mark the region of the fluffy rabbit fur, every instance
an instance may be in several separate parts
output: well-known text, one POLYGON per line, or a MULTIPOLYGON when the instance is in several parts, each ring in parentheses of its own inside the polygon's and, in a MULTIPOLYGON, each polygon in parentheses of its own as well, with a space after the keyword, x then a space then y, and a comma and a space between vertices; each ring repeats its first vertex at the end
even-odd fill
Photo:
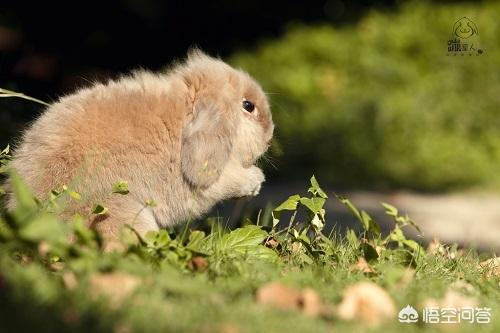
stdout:
MULTIPOLYGON (((109 209, 107 214, 89 217, 89 226, 96 229, 109 241, 116 240, 122 226, 129 224, 141 234, 197 217, 208 211, 217 202, 228 198, 257 195, 264 180, 263 172, 253 164, 268 148, 274 128, 267 98, 260 87, 249 75, 199 51, 192 51, 185 62, 175 65, 165 73, 157 74, 146 71, 138 71, 126 77, 80 90, 51 105, 25 132, 19 147, 15 150, 11 166, 27 183, 37 197, 45 199, 52 189, 60 188, 64 183, 82 195, 82 199, 66 206, 62 214, 67 217, 76 212, 87 214, 94 203, 100 203, 109 209), (112 185, 121 179, 129 182, 129 195, 111 194, 112 185), (241 103, 251 101, 256 107, 251 113, 241 103), (155 200, 157 207, 145 207, 146 200, 155 200)), ((11 199, 9 205, 12 209, 15 204, 11 199)))

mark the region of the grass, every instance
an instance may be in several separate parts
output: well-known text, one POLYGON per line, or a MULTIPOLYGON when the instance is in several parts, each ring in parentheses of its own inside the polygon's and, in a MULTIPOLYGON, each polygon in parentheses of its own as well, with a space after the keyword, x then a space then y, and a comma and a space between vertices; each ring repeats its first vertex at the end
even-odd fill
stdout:
MULTIPOLYGON (((66 186, 53 191, 45 202, 38 201, 15 174, 10 174, 12 191, 17 204, 15 211, 0 211, 0 332, 332 332, 356 332, 368 330, 375 332, 431 332, 450 329, 461 332, 500 332, 500 286, 499 267, 483 264, 489 255, 436 243, 427 251, 418 243, 405 237, 404 229, 419 227, 390 204, 381 203, 394 222, 393 230, 383 235, 376 221, 346 198, 339 196, 335 199, 347 206, 360 223, 361 234, 349 229, 343 237, 336 232, 325 235, 324 226, 329 222, 323 207, 328 198, 313 175, 307 194, 295 194, 273 209, 260 215, 258 220, 229 232, 210 219, 196 229, 187 224, 176 230, 164 230, 141 237, 131 228, 125 228, 121 236, 123 248, 114 252, 103 252, 100 236, 84 226, 85 216, 74 215, 70 221, 61 221, 54 212, 69 200, 80 200, 80 195, 66 186), (490 307, 491 324, 463 324, 451 326, 419 323, 404 324, 397 321, 397 311, 410 304, 421 312, 425 306, 490 307), (363 282, 371 282, 360 294, 351 289, 363 282)), ((0 152, 0 174, 6 174, 10 153, 9 146, 0 152)), ((127 181, 120 181, 109 190, 116 195, 129 195, 127 181)), ((106 213, 108 208, 96 203, 87 216, 106 213)), ((143 206, 155 206, 150 200, 143 206)), ((0 186, 0 200, 4 193, 0 186)))
MULTIPOLYGON (((83 226, 83 218, 76 215, 70 223, 63 223, 49 212, 59 200, 78 200, 79 196, 66 187, 55 192, 47 202, 37 202, 18 178, 12 175, 12 185, 19 207, 13 212, 3 212, 0 225, 0 317, 3 332, 227 332, 356 332, 369 329, 375 332, 401 331, 430 332, 443 329, 441 324, 402 324, 397 321, 397 311, 409 304, 420 310, 431 298, 438 302, 453 288, 455 297, 452 305, 464 307, 467 302, 491 309, 492 324, 463 323, 454 327, 455 332, 495 332, 500 330, 500 279, 488 268, 478 264, 488 256, 439 244, 434 251, 426 251, 416 242, 406 239, 402 230, 416 225, 406 216, 401 216, 395 207, 385 204, 386 212, 395 220, 394 229, 387 235, 381 235, 377 224, 366 212, 360 211, 346 198, 338 197, 357 217, 364 232, 359 235, 350 230, 344 238, 337 234, 323 235, 323 226, 328 221, 322 206, 329 199, 313 176, 306 195, 293 195, 271 212, 268 225, 260 226, 250 224, 229 232, 213 223, 209 232, 193 230, 187 225, 178 230, 162 231, 139 237, 130 229, 125 229, 122 236, 124 248, 116 252, 102 252, 99 236, 83 226), (368 281, 380 286, 394 303, 396 311, 377 326, 372 324, 374 314, 391 304, 365 304, 354 309, 354 320, 347 320, 339 309, 349 296, 346 288, 363 281, 368 281), (283 290, 279 292, 265 289, 269 282, 279 283, 283 290), (305 290, 314 295, 313 300, 306 303, 305 290), (74 242, 67 242, 69 234, 73 236, 74 242)), ((119 195, 128 195, 127 182, 120 182, 109 190, 119 195)), ((88 214, 101 214, 103 207, 88 214)))

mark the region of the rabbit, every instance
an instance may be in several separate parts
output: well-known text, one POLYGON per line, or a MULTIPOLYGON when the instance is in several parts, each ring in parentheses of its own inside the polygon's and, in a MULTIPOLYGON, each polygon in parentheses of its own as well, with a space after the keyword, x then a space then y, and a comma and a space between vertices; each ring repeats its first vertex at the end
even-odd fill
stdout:
MULTIPOLYGON (((226 199, 257 195, 265 178, 263 171, 254 164, 265 153, 271 143, 274 127, 268 99, 259 84, 246 73, 196 49, 190 51, 184 61, 176 63, 162 73, 140 70, 119 79, 81 89, 49 106, 25 132, 18 147, 14 151, 10 167, 25 180, 37 198, 46 199, 50 191, 65 184, 80 194, 80 199, 66 205, 60 215, 68 217, 75 213, 89 212, 93 204, 98 203, 108 209, 104 215, 88 215, 87 224, 101 235, 106 243, 112 244, 118 240, 121 228, 128 224, 140 235, 202 216, 218 202, 226 199), (111 193, 112 185, 121 180, 127 181, 130 192, 126 195, 111 193), (146 204, 153 201, 156 205, 146 204)), ((14 209, 15 203, 11 197, 7 206, 14 209)))

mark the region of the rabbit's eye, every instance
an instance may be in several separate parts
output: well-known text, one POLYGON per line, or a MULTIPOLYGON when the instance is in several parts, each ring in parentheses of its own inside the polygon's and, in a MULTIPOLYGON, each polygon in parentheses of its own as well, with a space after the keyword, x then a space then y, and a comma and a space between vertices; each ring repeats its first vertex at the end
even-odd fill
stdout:
POLYGON ((244 100, 242 103, 243 108, 247 111, 249 112, 253 112, 255 108, 255 105, 251 102, 247 100, 244 100))

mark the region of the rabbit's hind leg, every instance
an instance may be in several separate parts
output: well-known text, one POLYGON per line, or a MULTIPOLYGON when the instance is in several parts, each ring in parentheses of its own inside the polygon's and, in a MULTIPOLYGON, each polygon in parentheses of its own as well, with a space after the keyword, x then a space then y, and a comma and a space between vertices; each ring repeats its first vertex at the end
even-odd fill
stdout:
POLYGON ((105 251, 121 250, 123 247, 121 240, 122 231, 124 227, 130 227, 142 237, 149 231, 158 231, 159 228, 151 209, 142 205, 130 197, 121 196, 111 198, 105 202, 104 206, 108 209, 104 214, 95 216, 91 221, 90 227, 96 230, 101 236, 104 242, 104 247, 105 251))

